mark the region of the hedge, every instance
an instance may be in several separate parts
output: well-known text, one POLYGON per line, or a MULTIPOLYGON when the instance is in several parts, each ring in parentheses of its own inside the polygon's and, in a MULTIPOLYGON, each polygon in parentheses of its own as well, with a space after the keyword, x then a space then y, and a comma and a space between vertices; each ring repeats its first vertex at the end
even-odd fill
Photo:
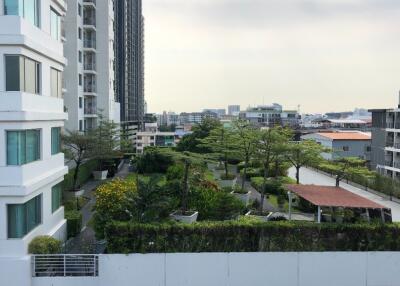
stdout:
MULTIPOLYGON (((93 159, 82 164, 79 169, 77 182, 78 186, 83 184, 87 182, 91 176, 92 175, 92 171, 96 169, 99 165, 99 160, 95 159, 93 159)), ((66 191, 73 189, 73 177, 75 168, 71 168, 73 169, 69 170, 68 174, 64 176, 64 180, 62 184, 62 188, 65 192, 66 191)))
POLYGON ((65 218, 67 221, 67 237, 70 238, 75 236, 80 233, 82 226, 82 213, 78 211, 74 210, 70 210, 72 211, 66 211, 65 214, 65 218))
POLYGON ((193 252, 240 252, 297 251, 400 251, 400 227, 396 224, 321 224, 302 222, 265 222, 250 220, 238 220, 236 221, 212 222, 203 222, 190 225, 186 224, 140 224, 128 222, 112 222, 106 226, 105 234, 108 244, 107 253, 150 253, 193 252))
POLYGON ((58 240, 50 236, 49 236, 43 235, 45 236, 38 236, 33 239, 29 244, 28 248, 28 252, 31 254, 57 254, 61 252, 62 245, 61 241, 58 240))

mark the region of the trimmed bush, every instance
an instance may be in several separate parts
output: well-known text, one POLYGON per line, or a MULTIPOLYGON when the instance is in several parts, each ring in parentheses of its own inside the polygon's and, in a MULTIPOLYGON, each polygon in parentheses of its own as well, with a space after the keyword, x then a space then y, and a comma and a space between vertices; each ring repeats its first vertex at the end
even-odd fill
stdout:
POLYGON ((201 222, 189 225, 185 224, 138 224, 126 222, 112 222, 107 225, 105 233, 108 244, 108 253, 134 253, 209 252, 245 252, 288 251, 400 251, 400 228, 398 224, 332 224, 326 223, 322 224, 288 221, 266 222, 251 220, 239 220, 237 221, 213 222, 201 222))
POLYGON ((50 236, 37 236, 30 242, 28 248, 28 252, 31 254, 57 254, 61 252, 62 246, 62 242, 50 236))
POLYGON ((67 221, 67 237, 69 238, 74 237, 78 234, 80 233, 82 226, 82 214, 78 211, 74 210, 70 210, 72 211, 66 211, 65 214, 65 218, 67 221))

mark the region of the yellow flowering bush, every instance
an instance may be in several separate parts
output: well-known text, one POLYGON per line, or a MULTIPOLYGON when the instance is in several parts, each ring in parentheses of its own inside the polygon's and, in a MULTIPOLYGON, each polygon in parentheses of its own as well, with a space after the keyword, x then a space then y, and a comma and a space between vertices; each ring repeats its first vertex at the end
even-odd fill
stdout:
POLYGON ((96 233, 98 237, 102 237, 105 225, 109 222, 113 220, 130 220, 129 216, 127 212, 129 202, 127 198, 137 191, 136 185, 133 180, 122 180, 118 178, 99 186, 95 192, 95 196, 96 202, 94 208, 95 212, 94 219, 94 226, 96 233))

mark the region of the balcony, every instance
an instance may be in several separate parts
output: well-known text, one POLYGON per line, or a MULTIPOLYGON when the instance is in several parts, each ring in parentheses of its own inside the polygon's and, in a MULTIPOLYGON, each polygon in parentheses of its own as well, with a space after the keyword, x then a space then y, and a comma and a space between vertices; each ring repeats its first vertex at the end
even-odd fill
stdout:
POLYGON ((97 277, 99 274, 99 259, 98 255, 84 255, 81 254, 77 255, 36 255, 32 256, 32 276, 35 277, 97 277))
POLYGON ((97 115, 97 107, 95 106, 85 106, 84 110, 84 114, 85 116, 88 115, 97 115))
POLYGON ((96 6, 96 0, 83 0, 83 5, 87 7, 91 7, 95 8, 96 6))
POLYGON ((390 160, 386 160, 385 162, 385 166, 390 167, 394 166, 393 165, 393 162, 390 160))

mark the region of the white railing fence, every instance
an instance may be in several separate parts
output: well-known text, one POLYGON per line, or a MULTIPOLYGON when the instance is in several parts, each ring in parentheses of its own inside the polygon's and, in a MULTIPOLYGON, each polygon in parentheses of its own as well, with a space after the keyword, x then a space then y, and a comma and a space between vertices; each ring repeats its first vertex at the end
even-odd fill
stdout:
POLYGON ((66 254, 64 255, 32 255, 32 273, 33 277, 98 277, 98 255, 82 255, 66 254))

